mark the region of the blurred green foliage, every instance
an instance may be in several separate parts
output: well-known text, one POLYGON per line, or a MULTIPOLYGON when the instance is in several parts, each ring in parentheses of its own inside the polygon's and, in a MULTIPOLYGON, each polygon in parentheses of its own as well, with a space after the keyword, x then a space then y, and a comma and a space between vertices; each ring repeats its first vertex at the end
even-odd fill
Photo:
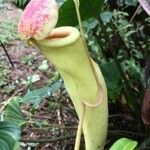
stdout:
POLYGON ((5 43, 10 43, 10 42, 19 38, 17 28, 17 21, 8 20, 4 20, 6 21, 0 22, 0 31, 1 35, 0 33, 0 39, 2 43, 7 44, 5 43))
POLYGON ((22 114, 20 107, 19 97, 14 97, 7 101, 4 101, 2 104, 0 115, 0 149, 5 150, 16 150, 20 149, 20 145, 19 141, 21 137, 21 129, 20 127, 26 123, 26 122, 22 114))
POLYGON ((26 6, 30 1, 31 0, 15 0, 15 3, 19 8, 24 9, 26 6))

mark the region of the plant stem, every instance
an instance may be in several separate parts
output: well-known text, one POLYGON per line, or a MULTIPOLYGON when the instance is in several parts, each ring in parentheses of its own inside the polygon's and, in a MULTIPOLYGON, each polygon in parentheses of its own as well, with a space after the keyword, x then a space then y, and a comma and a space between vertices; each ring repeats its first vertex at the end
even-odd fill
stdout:
MULTIPOLYGON (((79 150, 80 148, 80 144, 82 132, 82 127, 83 123, 86 110, 86 106, 82 106, 84 107, 82 115, 80 119, 78 127, 77 134, 75 142, 75 146, 74 150, 79 150)), ((83 105, 84 105, 84 104, 83 103, 83 105)))
POLYGON ((6 55, 7 56, 10 63, 13 68, 14 66, 14 65, 6 49, 4 44, 0 41, 2 47, 6 55))
POLYGON ((131 18, 129 22, 129 23, 132 22, 132 21, 135 17, 141 7, 141 5, 138 6, 138 7, 131 18))
POLYGON ((74 0, 76 11, 77 16, 80 30, 82 38, 85 39, 84 36, 84 31, 83 30, 81 18, 79 8, 79 1, 75 0, 74 0))

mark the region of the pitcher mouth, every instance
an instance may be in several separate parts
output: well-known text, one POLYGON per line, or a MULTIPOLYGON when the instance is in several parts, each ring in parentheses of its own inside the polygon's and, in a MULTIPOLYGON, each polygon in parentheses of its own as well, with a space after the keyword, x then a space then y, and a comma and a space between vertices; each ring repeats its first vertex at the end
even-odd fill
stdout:
POLYGON ((42 40, 36 41, 37 43, 44 46, 55 47, 61 47, 69 45, 73 43, 79 38, 80 34, 80 32, 74 27, 66 26, 64 27, 60 27, 53 29, 51 33, 44 39, 42 40))
POLYGON ((65 38, 69 36, 70 34, 70 32, 66 31, 59 31, 61 32, 55 31, 57 32, 53 32, 49 35, 47 36, 49 37, 44 38, 48 40, 52 39, 56 39, 65 38))

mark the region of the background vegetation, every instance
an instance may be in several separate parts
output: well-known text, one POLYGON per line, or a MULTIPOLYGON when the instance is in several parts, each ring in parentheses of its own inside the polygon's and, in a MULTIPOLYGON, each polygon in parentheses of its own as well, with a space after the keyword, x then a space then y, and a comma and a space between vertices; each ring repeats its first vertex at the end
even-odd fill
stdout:
MULTIPOLYGON (((150 149, 150 118, 149 114, 150 110, 150 38, 150 18, 136 0, 85 0, 80 0, 81 5, 80 8, 86 38, 92 58, 99 64, 107 84, 109 101, 109 119, 108 134, 105 149, 109 149, 115 141, 121 139, 121 142, 117 142, 117 147, 121 143, 127 144, 131 142, 131 149, 136 146, 138 150, 145 149, 150 149)), ((64 87, 63 81, 59 75, 54 69, 34 48, 30 48, 19 40, 17 32, 17 21, 22 11, 16 7, 24 9, 30 0, 23 0, 7 1, 0 0, 0 4, 1 12, 6 13, 11 16, 11 18, 3 16, 0 19, 0 39, 1 43, 0 60, 0 96, 1 100, 0 145, 0 149, 10 150, 14 149, 20 145, 22 149, 61 149, 72 149, 74 142, 78 119, 70 100, 64 87)), ((69 25, 78 27, 74 4, 72 0, 65 0, 67 1, 58 0, 59 8, 59 20, 57 26, 69 25)))

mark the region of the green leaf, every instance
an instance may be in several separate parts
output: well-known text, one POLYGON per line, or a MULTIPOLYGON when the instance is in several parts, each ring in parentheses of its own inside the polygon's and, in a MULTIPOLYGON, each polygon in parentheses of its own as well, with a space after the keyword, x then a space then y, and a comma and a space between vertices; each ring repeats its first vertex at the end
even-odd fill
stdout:
POLYGON ((131 6, 136 6, 137 4, 137 0, 125 0, 125 4, 131 6))
POLYGON ((134 60, 136 59, 131 58, 128 60, 126 60, 126 68, 129 73, 131 76, 132 77, 136 79, 138 81, 140 81, 141 68, 139 64, 136 64, 138 63, 134 60))
POLYGON ((122 87, 121 75, 117 65, 115 62, 108 62, 106 63, 101 65, 101 70, 104 76, 108 90, 108 95, 111 100, 113 100, 117 99, 117 98, 119 95, 121 91, 122 87))
POLYGON ((82 23, 82 24, 84 28, 88 31, 92 30, 93 29, 99 24, 98 20, 94 19, 95 18, 91 18, 86 20, 82 23))
POLYGON ((113 15, 110 11, 106 11, 102 13, 101 14, 100 16, 103 22, 103 23, 107 23, 110 22, 111 19, 113 15))
POLYGON ((9 147, 8 143, 1 139, 0 140, 0 150, 9 150, 9 147))
POLYGON ((111 146, 110 150, 134 150, 138 143, 135 141, 130 139, 124 138, 122 138, 118 140, 111 146))
POLYGON ((42 63, 38 68, 39 70, 44 71, 44 72, 48 70, 49 66, 48 65, 48 61, 47 60, 43 60, 42 63))
POLYGON ((28 77, 27 79, 29 83, 34 83, 40 80, 40 76, 38 74, 34 74, 34 75, 28 77))
MULTIPOLYGON (((59 11, 59 19, 57 25, 58 26, 70 26, 68 25, 72 26, 76 26, 78 23, 75 7, 74 1, 72 0, 66 0, 60 8, 59 11)), ((82 20, 83 21, 90 18, 99 18, 99 15, 101 10, 104 3, 104 0, 80 0, 80 12, 82 20)))
POLYGON ((5 131, 10 132, 8 133, 12 135, 14 139, 18 140, 20 137, 20 126, 19 128, 16 124, 9 121, 0 121, 0 131, 5 131))
POLYGON ((16 147, 18 145, 20 137, 21 131, 20 127, 19 127, 15 124, 8 121, 0 121, 0 150, 17 150, 16 147))
POLYGON ((24 97, 23 100, 24 103, 31 103, 36 107, 38 106, 41 101, 45 98, 49 96, 53 93, 59 90, 62 85, 62 82, 58 81, 57 82, 53 84, 50 86, 43 87, 39 89, 36 89, 31 91, 29 90, 24 97))
POLYGON ((140 104, 138 102, 138 96, 134 89, 130 87, 126 82, 124 85, 124 93, 127 104, 130 109, 135 112, 135 115, 138 115, 140 111, 140 104))
POLYGON ((23 102, 26 103, 31 103, 35 106, 39 105, 39 104, 43 98, 46 98, 50 93, 51 95, 50 88, 51 87, 46 87, 48 86, 44 87, 30 91, 30 90, 27 92, 23 98, 23 102))
POLYGON ((20 8, 24 9, 29 2, 31 0, 15 0, 15 4, 20 8))
POLYGON ((6 107, 4 111, 4 119, 7 121, 15 122, 18 126, 21 126, 25 124, 26 122, 24 117, 23 116, 21 111, 19 101, 21 100, 17 97, 16 97, 12 100, 11 101, 6 107))

